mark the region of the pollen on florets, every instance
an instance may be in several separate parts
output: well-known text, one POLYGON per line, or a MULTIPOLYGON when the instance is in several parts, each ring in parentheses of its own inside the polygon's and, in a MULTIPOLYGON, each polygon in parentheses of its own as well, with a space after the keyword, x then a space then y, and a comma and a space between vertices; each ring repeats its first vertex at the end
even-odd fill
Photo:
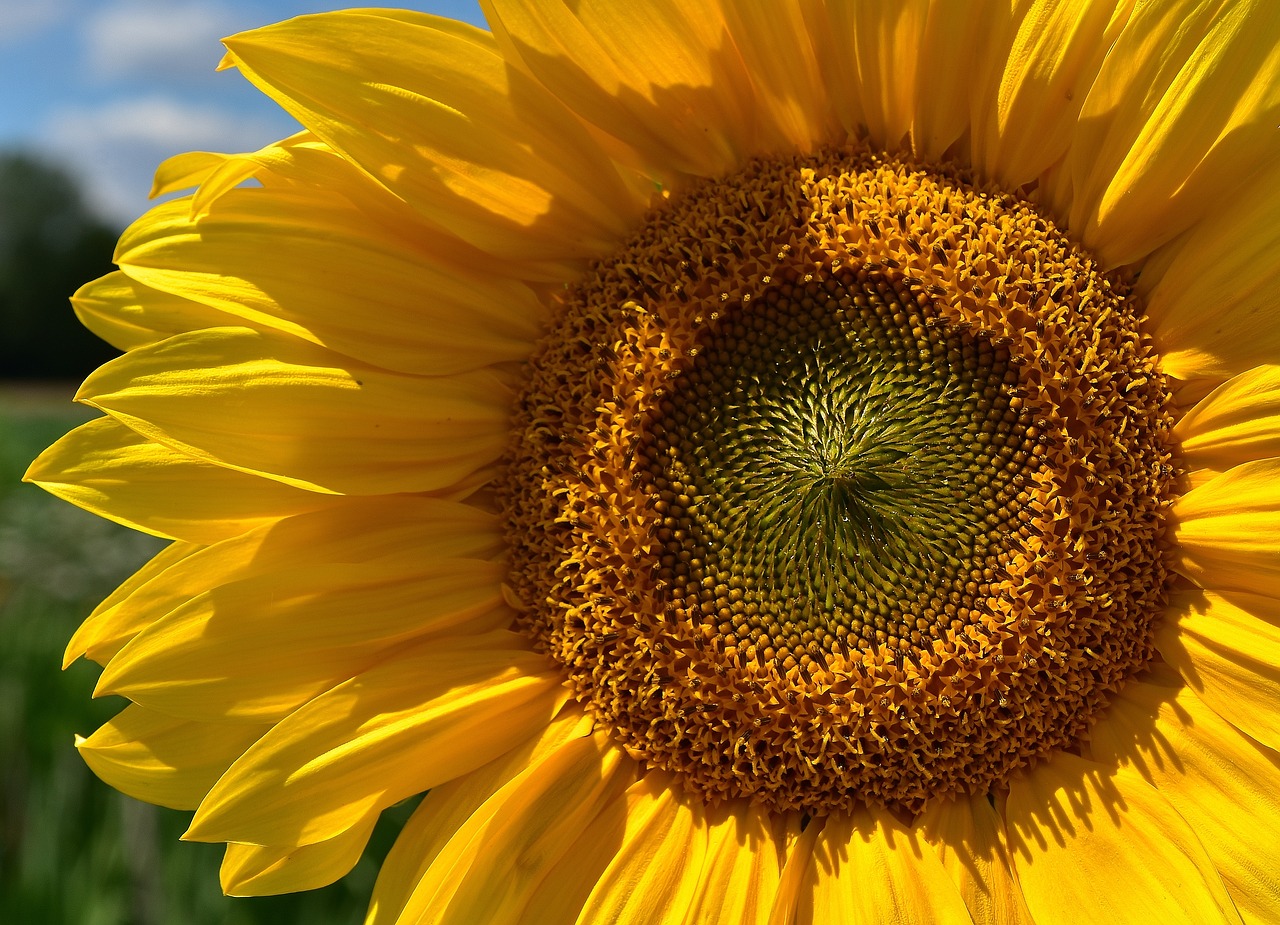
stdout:
POLYGON ((524 631, 565 667, 575 693, 633 756, 674 773, 709 800, 746 796, 772 807, 820 814, 871 801, 912 812, 936 794, 987 791, 1042 754, 1074 744, 1119 684, 1152 658, 1151 625, 1164 601, 1163 513, 1173 485, 1170 399, 1129 291, 1021 199, 978 185, 961 169, 919 166, 856 149, 756 161, 739 174, 692 190, 647 221, 631 241, 558 299, 554 325, 529 366, 501 489, 511 556, 509 586, 524 631))

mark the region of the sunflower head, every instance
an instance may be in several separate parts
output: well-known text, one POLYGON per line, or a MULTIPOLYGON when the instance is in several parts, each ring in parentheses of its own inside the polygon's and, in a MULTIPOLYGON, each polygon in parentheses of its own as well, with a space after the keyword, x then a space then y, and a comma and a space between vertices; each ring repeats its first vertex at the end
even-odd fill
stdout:
POLYGON ((296 117, 305 131, 253 154, 185 154, 162 165, 156 188, 196 192, 158 207, 124 233, 115 272, 76 294, 81 318, 126 353, 91 376, 78 397, 104 413, 37 459, 29 477, 76 503, 175 542, 90 615, 67 651, 105 665, 99 688, 132 704, 79 747, 97 773, 126 792, 196 813, 188 838, 228 842, 224 888, 255 894, 318 886, 352 868, 382 810, 426 791, 383 868, 367 924, 550 922, 1186 922, 1276 922, 1280 704, 1280 325, 1276 324, 1280 17, 1265 0, 967 4, 940 2, 758 3, 493 0, 484 4, 493 34, 415 13, 366 10, 304 18, 228 39, 228 61, 296 117))
POLYGON ((1173 473, 1170 401, 1138 304, 1123 279, 1107 273, 1026 202, 974 182, 970 173, 843 148, 754 162, 730 179, 704 183, 654 215, 619 251, 561 296, 520 398, 502 492, 520 624, 569 671, 576 694, 634 757, 670 771, 710 801, 747 796, 772 808, 821 815, 874 801, 914 812, 941 794, 988 792, 1035 759, 1075 742, 1122 682, 1148 663, 1169 577, 1160 542, 1173 473))

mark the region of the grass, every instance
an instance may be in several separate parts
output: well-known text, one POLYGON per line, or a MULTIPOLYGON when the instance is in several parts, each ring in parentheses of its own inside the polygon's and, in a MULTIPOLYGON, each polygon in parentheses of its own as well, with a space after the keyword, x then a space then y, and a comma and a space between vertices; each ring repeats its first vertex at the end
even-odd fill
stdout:
POLYGON ((218 884, 221 846, 178 842, 191 816, 127 799, 96 779, 74 753, 73 734, 88 734, 124 706, 121 698, 90 699, 99 668, 82 660, 64 672, 59 670, 66 640, 102 597, 163 546, 162 542, 90 515, 18 481, 32 457, 89 415, 68 402, 73 388, 45 392, 19 391, 0 385, 0 757, 0 922, 51 925, 282 925, 289 923, 340 925, 361 922, 379 864, 412 807, 404 805, 385 812, 366 855, 348 877, 319 891, 275 897, 234 899, 222 896, 218 884))

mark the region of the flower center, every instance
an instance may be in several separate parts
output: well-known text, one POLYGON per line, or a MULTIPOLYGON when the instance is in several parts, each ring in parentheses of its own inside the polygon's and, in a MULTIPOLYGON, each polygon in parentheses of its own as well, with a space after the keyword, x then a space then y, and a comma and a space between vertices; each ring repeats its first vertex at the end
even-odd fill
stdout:
POLYGON ((657 536, 665 547, 659 572, 672 600, 698 620, 713 622, 724 637, 766 649, 763 658, 821 659, 825 651, 919 646, 973 615, 972 585, 998 564, 996 539, 1018 523, 1016 474, 1037 454, 1030 414, 1010 408, 1017 377, 1007 350, 966 332, 942 330, 942 322, 902 284, 846 269, 824 280, 771 286, 754 309, 724 322, 650 425, 644 456, 663 520, 657 536), (953 591, 965 601, 964 614, 946 604, 953 591))
POLYGON ((636 759, 673 772, 709 801, 746 796, 773 808, 821 814, 872 801, 912 813, 935 795, 988 791, 1045 753, 1074 746, 1111 694, 1153 656, 1150 634, 1170 580, 1162 553, 1163 509, 1172 495, 1172 423, 1168 394, 1129 292, 1022 200, 977 184, 961 169, 918 166, 855 149, 756 161, 738 175, 697 188, 649 219, 630 242, 557 299, 554 326, 530 363, 501 484, 511 558, 509 589, 522 629, 564 666, 577 697, 636 759))

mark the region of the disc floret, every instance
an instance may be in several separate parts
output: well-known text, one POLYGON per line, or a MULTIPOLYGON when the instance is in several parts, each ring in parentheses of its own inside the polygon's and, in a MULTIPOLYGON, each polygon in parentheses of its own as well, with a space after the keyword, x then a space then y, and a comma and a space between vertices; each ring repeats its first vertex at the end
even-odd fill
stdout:
POLYGON ((1107 274, 1026 202, 975 183, 962 169, 922 167, 860 150, 759 160, 738 175, 697 188, 650 219, 628 245, 562 296, 554 327, 530 366, 502 488, 512 556, 510 587, 524 630, 565 666, 577 696, 636 758, 673 772, 709 800, 737 796, 818 814, 870 801, 912 811, 937 794, 988 790, 1047 751, 1073 745, 1113 691, 1151 658, 1150 631, 1169 581, 1161 550, 1163 506, 1172 489, 1170 403, 1138 310, 1123 281, 1107 274))

